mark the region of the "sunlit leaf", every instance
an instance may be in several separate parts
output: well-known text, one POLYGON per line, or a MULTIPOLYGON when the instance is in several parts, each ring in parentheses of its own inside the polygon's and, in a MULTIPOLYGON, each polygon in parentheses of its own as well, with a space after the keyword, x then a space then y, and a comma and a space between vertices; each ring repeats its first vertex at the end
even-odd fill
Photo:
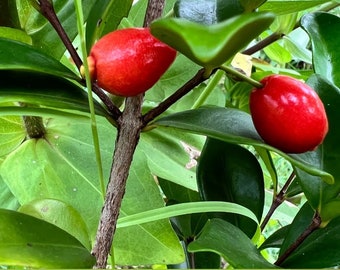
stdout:
POLYGON ((252 269, 257 268, 255 269, 267 268, 265 269, 275 268, 275 266, 266 261, 251 241, 240 229, 229 223, 220 219, 213 219, 207 223, 199 237, 195 241, 191 242, 188 248, 190 252, 196 252, 211 251, 219 254, 234 268, 252 269))
POLYGON ((34 268, 91 268, 95 263, 95 259, 87 249, 75 238, 59 228, 42 220, 21 213, 3 209, 0 209, 0 264, 10 266, 18 266, 34 268))
POLYGON ((151 26, 151 31, 153 35, 174 48, 199 65, 209 68, 214 68, 221 65, 231 58, 242 49, 267 28, 272 23, 274 16, 270 13, 250 13, 236 16, 217 24, 207 26, 183 19, 175 18, 162 19, 154 22, 151 26))

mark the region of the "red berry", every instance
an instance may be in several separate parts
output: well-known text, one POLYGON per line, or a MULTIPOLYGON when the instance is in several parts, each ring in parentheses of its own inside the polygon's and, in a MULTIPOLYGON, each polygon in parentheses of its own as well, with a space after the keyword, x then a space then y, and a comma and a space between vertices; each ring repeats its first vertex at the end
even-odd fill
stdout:
POLYGON ((250 109, 255 128, 266 143, 288 153, 301 153, 313 150, 322 143, 328 131, 328 122, 324 106, 322 102, 315 91, 306 84, 291 77, 279 75, 270 75, 261 81, 263 88, 253 89, 250 96, 250 109))
POLYGON ((129 28, 114 31, 102 37, 92 48, 88 60, 94 62, 94 70, 90 71, 93 78, 97 80, 98 85, 107 91, 113 94, 123 96, 134 96, 144 92, 151 88, 160 78, 173 62, 176 56, 176 51, 152 36, 148 28, 129 28))

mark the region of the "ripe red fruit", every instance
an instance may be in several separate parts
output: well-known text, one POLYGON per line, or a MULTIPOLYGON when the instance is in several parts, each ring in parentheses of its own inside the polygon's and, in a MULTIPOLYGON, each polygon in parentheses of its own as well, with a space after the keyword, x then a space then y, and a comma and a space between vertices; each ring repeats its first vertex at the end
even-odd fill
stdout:
POLYGON ((328 122, 324 106, 322 102, 315 91, 303 82, 287 76, 277 75, 270 75, 261 81, 263 88, 253 89, 250 95, 250 109, 255 128, 266 143, 288 153, 301 153, 313 150, 322 143, 328 131, 328 122))
POLYGON ((90 70, 91 77, 97 80, 98 85, 107 91, 113 94, 123 96, 134 96, 144 92, 151 88, 160 78, 173 62, 176 56, 176 51, 152 36, 148 28, 128 28, 114 31, 102 37, 92 48, 88 59, 88 63, 92 63, 94 70, 90 70))

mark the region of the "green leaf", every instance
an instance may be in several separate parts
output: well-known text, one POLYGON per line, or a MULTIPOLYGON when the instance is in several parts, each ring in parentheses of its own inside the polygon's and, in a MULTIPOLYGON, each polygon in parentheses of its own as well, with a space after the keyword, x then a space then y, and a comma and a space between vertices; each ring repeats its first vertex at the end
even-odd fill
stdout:
POLYGON ((28 44, 32 44, 32 41, 30 37, 23 31, 18 29, 7 27, 0 27, 0 37, 3 38, 14 40, 24 43, 28 44))
POLYGON ((91 268, 95 263, 95 259, 87 249, 77 240, 66 232, 51 224, 39 219, 20 213, 0 208, 0 264, 10 266, 20 266, 32 268, 91 268))
POLYGON ((85 223, 83 219, 79 213, 71 206, 59 200, 53 199, 45 199, 39 200, 39 199, 28 203, 21 206, 18 211, 22 213, 30 215, 48 222, 62 229, 67 232, 78 240, 85 247, 89 250, 91 249, 89 234, 85 223))
POLYGON ((322 227, 325 227, 329 222, 335 218, 340 216, 340 202, 339 198, 336 198, 332 200, 323 205, 322 210, 322 211, 320 214, 322 221, 322 227))
POLYGON ((156 126, 170 127, 197 134, 208 136, 217 139, 232 143, 242 144, 246 144, 263 147, 271 151, 276 152, 296 166, 310 174, 320 176, 325 181, 332 184, 334 181, 332 175, 318 167, 318 164, 310 163, 308 159, 303 159, 301 155, 288 155, 264 143, 256 131, 249 114, 236 109, 216 107, 210 106, 212 107, 204 107, 194 110, 190 110, 177 113, 166 116, 157 120, 153 123, 156 126))
MULTIPOLYGON (((171 223, 175 230, 178 236, 185 242, 189 239, 196 235, 200 232, 204 225, 207 220, 207 216, 204 214, 198 213, 200 214, 190 214, 172 217, 171 218, 171 223)), ((159 178, 158 177, 159 184, 166 198, 167 206, 181 203, 194 202, 200 201, 200 197, 197 191, 194 191, 169 181, 159 178)))
POLYGON ((169 264, 174 264, 183 262, 185 260, 182 247, 177 237, 172 228, 168 219, 160 218, 156 213, 166 210, 162 196, 152 174, 148 168, 147 161, 145 154, 141 151, 135 153, 133 163, 130 172, 125 194, 120 212, 119 219, 113 245, 115 254, 115 263, 121 265, 169 264))
MULTIPOLYGON (((255 156, 246 149, 236 144, 227 143, 216 139, 208 138, 201 154, 197 168, 197 180, 199 192, 203 200, 210 201, 224 201, 231 202, 242 205, 252 211, 257 217, 259 222, 262 217, 264 202, 264 183, 262 170, 255 156)), ((221 218, 235 225, 248 235, 249 239, 253 236, 257 228, 257 224, 247 218, 242 217, 235 215, 223 215, 217 213, 210 216, 221 218)))
MULTIPOLYGON (((2 157, 8 154, 15 149, 24 141, 26 134, 22 124, 22 120, 20 117, 14 116, 9 116, 5 117, 0 117, 0 157, 2 157)), ((1 107, 0 110, 1 112, 1 107)))
POLYGON ((127 16, 132 5, 132 0, 125 1, 115 0, 114 1, 108 0, 101 0, 95 2, 91 10, 87 20, 86 29, 86 36, 87 50, 90 51, 91 47, 95 42, 98 39, 104 35, 116 29, 123 17, 127 16))
MULTIPOLYGON (((279 63, 280 64, 285 64, 291 61, 292 59, 291 53, 282 45, 280 44, 283 42, 279 41, 277 41, 264 48, 264 51, 269 58, 279 63)), ((264 38, 268 37, 270 35, 266 32, 262 34, 261 37, 264 38)))
POLYGON ((217 201, 211 202, 205 201, 207 202, 197 202, 177 204, 168 206, 164 208, 155 209, 125 217, 120 217, 117 226, 118 228, 131 226, 167 218, 182 215, 196 213, 216 212, 233 213, 245 216, 251 219, 256 223, 258 223, 257 218, 252 211, 240 205, 234 203, 226 202, 221 202, 217 201))
POLYGON ((233 225, 221 219, 212 219, 205 226, 201 234, 196 240, 189 244, 188 249, 191 252, 198 252, 209 251, 214 252, 222 256, 233 268, 258 269, 267 268, 265 269, 275 268, 275 266, 266 261, 247 236, 239 229, 233 225))
POLYGON ((261 250, 263 250, 269 248, 281 248, 283 242, 286 236, 289 229, 289 225, 287 225, 277 230, 264 241, 259 248, 261 250))
POLYGON ((279 254, 282 255, 297 239, 301 234, 305 231, 312 221, 313 216, 315 212, 314 211, 307 202, 301 207, 301 208, 297 214, 294 218, 293 222, 291 223, 283 241, 279 254))
POLYGON ((340 64, 338 60, 340 58, 340 54, 338 45, 340 41, 340 19, 338 16, 327 13, 315 12, 317 13, 309 13, 302 17, 301 21, 301 25, 309 35, 312 41, 313 61, 313 66, 316 73, 323 76, 338 87, 340 87, 340 64))
POLYGON ((268 11, 273 12, 279 15, 287 14, 296 12, 304 10, 329 2, 328 0, 267 0, 260 8, 261 11, 268 11))
POLYGON ((299 246, 297 250, 286 259, 281 266, 285 268, 297 268, 301 269, 322 268, 331 268, 336 267, 340 265, 340 240, 339 236, 340 224, 340 218, 338 217, 330 222, 325 228, 322 228, 315 231, 299 246))
POLYGON ((15 197, 6 184, 0 176, 0 191, 1 189, 0 196, 0 208, 2 208, 12 210, 16 210, 18 209, 20 205, 15 197))
POLYGON ((10 70, 33 71, 42 73, 46 73, 52 75, 64 77, 72 79, 79 80, 79 76, 74 73, 69 69, 58 61, 39 50, 29 45, 16 41, 10 39, 0 38, 0 70, 10 70))
MULTIPOLYGON (((87 94, 83 89, 67 80, 66 79, 53 76, 28 72, 8 71, 0 71, 0 78, 1 82, 0 89, 0 98, 1 96, 0 104, 8 105, 9 102, 20 102, 33 105, 64 110, 69 110, 89 113, 89 108, 87 94)), ((107 113, 103 107, 97 102, 95 102, 96 113, 100 115, 107 115, 107 113)), ((11 105, 14 107, 19 108, 15 105, 11 105)), ((0 111, 4 109, 0 107, 0 111)))
MULTIPOLYGON (((48 199, 52 198, 61 201, 74 208, 81 216, 89 230, 90 238, 93 242, 97 231, 99 218, 103 202, 96 164, 93 158, 94 152, 90 122, 80 122, 73 118, 49 118, 44 121, 47 132, 44 139, 32 140, 27 140, 7 156, 1 165, 0 174, 4 181, 20 204, 27 204, 35 200, 48 199)), ((115 250, 117 257, 116 263, 122 265, 159 263, 163 262, 174 263, 184 260, 182 248, 168 220, 162 220, 158 222, 118 229, 115 238, 115 250), (133 235, 133 237, 127 239, 126 235, 133 235)), ((130 173, 126 192, 121 210, 121 216, 126 216, 151 209, 164 207, 164 202, 151 172, 148 168, 146 156, 141 151, 137 151, 130 173)), ((112 160, 112 153, 116 134, 114 128, 103 117, 97 117, 97 124, 103 164, 104 179, 108 179, 112 160)))
POLYGON ((318 166, 319 168, 328 172, 334 177, 335 181, 333 185, 331 185, 321 182, 319 178, 314 176, 308 175, 298 169, 297 173, 300 179, 300 184, 312 207, 322 212, 322 204, 336 197, 340 190, 340 169, 338 165, 340 158, 340 147, 338 143, 338 139, 340 135, 340 131, 337 127, 340 120, 338 109, 340 105, 340 89, 335 86, 330 82, 324 79, 322 76, 315 74, 309 78, 307 82, 319 95, 325 106, 329 124, 329 131, 321 147, 318 151, 308 153, 300 155, 301 158, 307 162, 312 162, 314 166, 318 166))
POLYGON ((183 54, 194 62, 209 69, 217 67, 221 65, 230 59, 247 45, 262 32, 267 29, 274 19, 273 15, 269 13, 257 13, 245 14, 233 17, 220 23, 209 26, 200 24, 183 19, 173 18, 165 19, 161 19, 151 24, 151 33, 164 42, 168 44, 183 54))
POLYGON ((147 158, 148 165, 153 174, 193 190, 197 190, 196 178, 194 166, 192 164, 194 158, 191 154, 190 149, 200 149, 204 142, 202 137, 173 130, 166 130, 159 128, 146 132, 141 133, 141 141, 139 145, 139 149, 144 152, 147 158))

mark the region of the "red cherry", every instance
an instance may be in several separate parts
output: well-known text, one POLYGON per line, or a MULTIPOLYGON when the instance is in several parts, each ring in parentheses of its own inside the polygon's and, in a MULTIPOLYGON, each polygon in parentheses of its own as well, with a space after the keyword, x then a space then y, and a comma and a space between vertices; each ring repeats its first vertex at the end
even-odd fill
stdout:
POLYGON ((97 80, 98 85, 107 91, 113 94, 123 96, 134 96, 144 92, 151 88, 160 78, 173 62, 176 56, 176 51, 152 36, 148 28, 129 28, 114 31, 104 36, 92 47, 88 61, 94 63, 94 70, 90 70, 92 77, 97 80))
POLYGON ((322 143, 328 131, 328 122, 326 113, 322 102, 315 91, 306 84, 291 77, 279 75, 271 75, 264 78, 261 82, 263 86, 263 88, 253 89, 250 95, 250 109, 255 128, 266 143, 288 153, 301 153, 314 150, 318 145, 322 143))

